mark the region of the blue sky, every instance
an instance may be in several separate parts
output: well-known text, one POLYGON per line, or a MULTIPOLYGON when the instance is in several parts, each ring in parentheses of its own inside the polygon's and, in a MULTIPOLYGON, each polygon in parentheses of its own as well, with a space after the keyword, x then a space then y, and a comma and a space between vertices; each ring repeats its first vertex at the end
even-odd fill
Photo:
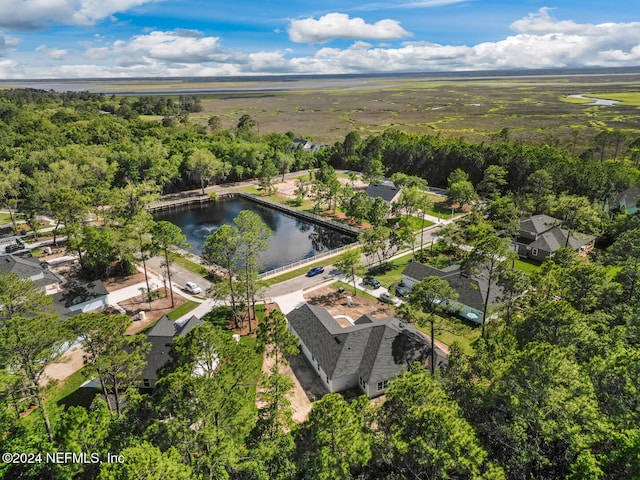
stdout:
POLYGON ((271 74, 320 74, 441 71, 640 65, 640 2, 636 0, 555 0, 417 0, 357 1, 261 0, 0 0, 0 79, 248 75, 271 74))

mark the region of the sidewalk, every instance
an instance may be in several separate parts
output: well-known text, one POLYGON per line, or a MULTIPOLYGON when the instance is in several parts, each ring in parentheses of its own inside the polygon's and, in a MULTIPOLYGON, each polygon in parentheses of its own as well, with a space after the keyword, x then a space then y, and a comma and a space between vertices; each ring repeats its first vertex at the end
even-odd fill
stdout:
MULTIPOLYGON (((119 304, 118 303, 141 295, 147 289, 147 285, 144 281, 133 285, 116 290, 108 294, 107 299, 109 305, 119 304)), ((149 276, 149 287, 153 290, 158 288, 162 285, 162 281, 156 277, 152 276, 149 276)))

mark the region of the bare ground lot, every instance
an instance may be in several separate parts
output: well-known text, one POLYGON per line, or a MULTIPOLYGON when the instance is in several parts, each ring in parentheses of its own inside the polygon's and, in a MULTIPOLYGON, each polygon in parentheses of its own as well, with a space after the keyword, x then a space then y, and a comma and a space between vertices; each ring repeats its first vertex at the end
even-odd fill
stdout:
MULTIPOLYGON (((378 318, 382 318, 394 315, 394 308, 377 300, 360 295, 354 296, 352 290, 348 290, 342 293, 338 293, 337 289, 331 286, 327 286, 310 292, 304 295, 305 299, 311 304, 320 306, 326 308, 333 317, 342 315, 349 316, 354 322, 363 315, 370 315, 378 318), (350 296, 355 306, 350 308, 347 304, 347 297, 350 296)), ((339 322, 344 327, 349 326, 349 323, 339 322)))

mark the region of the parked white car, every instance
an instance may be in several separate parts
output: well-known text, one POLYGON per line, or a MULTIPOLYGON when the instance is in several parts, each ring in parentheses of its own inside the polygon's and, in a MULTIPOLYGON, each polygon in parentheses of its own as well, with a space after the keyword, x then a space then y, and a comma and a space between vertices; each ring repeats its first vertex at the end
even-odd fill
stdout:
POLYGON ((396 305, 401 302, 398 298, 386 292, 384 292, 380 294, 379 299, 380 301, 394 305, 396 305))
POLYGON ((190 293, 194 294, 198 294, 202 291, 200 287, 195 283, 189 281, 185 283, 185 290, 190 293))

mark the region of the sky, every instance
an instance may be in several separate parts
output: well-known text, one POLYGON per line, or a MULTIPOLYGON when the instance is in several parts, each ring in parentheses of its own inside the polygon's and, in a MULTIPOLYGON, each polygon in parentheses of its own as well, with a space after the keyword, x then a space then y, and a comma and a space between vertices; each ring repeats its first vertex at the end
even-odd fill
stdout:
POLYGON ((640 66, 640 0, 365 0, 359 1, 251 0, 0 0, 0 79, 104 78, 314 74, 471 71, 475 70, 640 66))

